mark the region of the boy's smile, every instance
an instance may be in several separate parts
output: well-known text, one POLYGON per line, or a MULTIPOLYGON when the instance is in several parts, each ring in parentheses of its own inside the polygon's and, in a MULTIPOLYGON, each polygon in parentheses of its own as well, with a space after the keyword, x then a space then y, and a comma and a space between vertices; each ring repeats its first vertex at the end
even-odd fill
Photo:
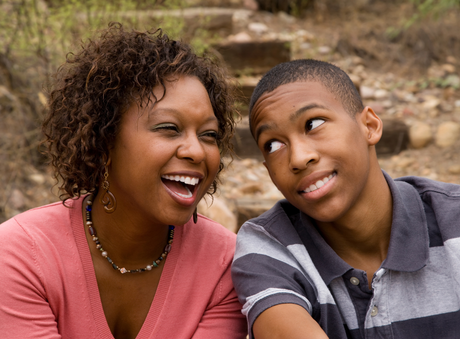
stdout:
POLYGON ((352 117, 344 108, 341 102, 319 82, 295 82, 279 86, 273 91, 262 95, 253 107, 251 118, 251 130, 265 159, 265 164, 274 183, 287 199, 295 206, 319 222, 332 222, 337 221, 353 211, 362 211, 368 199, 374 193, 368 179, 371 172, 381 174, 380 169, 373 171, 370 159, 371 149, 381 136, 373 130, 373 125, 378 118, 370 108, 366 108, 352 117))

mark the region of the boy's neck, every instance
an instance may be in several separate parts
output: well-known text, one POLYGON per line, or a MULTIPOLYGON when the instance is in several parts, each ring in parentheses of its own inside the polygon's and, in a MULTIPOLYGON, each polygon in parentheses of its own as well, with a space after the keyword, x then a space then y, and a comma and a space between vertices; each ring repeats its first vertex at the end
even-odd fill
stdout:
POLYGON ((325 240, 331 247, 342 259, 353 267, 364 270, 372 275, 379 267, 387 255, 389 245, 391 230, 393 204, 390 189, 379 167, 370 172, 369 183, 370 183, 363 193, 363 196, 357 204, 338 220, 331 222, 322 222, 316 221, 319 230, 325 240))

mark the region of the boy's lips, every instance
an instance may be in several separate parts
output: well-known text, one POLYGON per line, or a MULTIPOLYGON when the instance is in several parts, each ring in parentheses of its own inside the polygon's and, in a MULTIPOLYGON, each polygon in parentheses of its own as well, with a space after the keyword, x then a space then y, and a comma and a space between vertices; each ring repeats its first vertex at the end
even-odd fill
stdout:
POLYGON ((326 172, 314 174, 309 176, 304 179, 302 184, 300 185, 301 189, 297 191, 300 193, 298 194, 306 194, 318 191, 319 190, 323 187, 329 185, 327 185, 332 179, 336 177, 337 173, 335 171, 333 172, 326 172))

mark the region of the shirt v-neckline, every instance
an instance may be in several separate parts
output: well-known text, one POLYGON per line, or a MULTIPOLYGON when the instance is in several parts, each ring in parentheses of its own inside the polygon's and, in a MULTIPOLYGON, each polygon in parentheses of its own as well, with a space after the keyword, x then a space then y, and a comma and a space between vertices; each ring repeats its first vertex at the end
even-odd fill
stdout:
MULTIPOLYGON (((91 309, 93 319, 96 329, 95 335, 99 338, 114 339, 109 327, 104 313, 91 254, 86 238, 81 209, 84 196, 79 199, 71 201, 71 205, 69 209, 70 219, 84 274, 89 298, 88 305, 91 309)), ((161 313, 164 307, 179 256, 179 248, 181 248, 181 244, 183 229, 182 227, 176 227, 174 237, 174 244, 165 263, 156 292, 148 313, 140 330, 135 339, 146 339, 151 338, 157 327, 161 313)))

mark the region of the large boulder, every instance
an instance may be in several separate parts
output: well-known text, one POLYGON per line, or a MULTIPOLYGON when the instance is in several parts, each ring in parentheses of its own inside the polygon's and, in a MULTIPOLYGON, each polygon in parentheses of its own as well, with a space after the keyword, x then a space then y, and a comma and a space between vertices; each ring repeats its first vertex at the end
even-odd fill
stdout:
POLYGON ((431 126, 429 124, 422 122, 417 122, 409 128, 409 137, 411 146, 416 149, 425 147, 432 139, 433 135, 432 134, 431 126))
POLYGON ((436 136, 436 145, 440 147, 450 147, 459 139, 460 135, 460 124, 450 121, 452 122, 445 122, 439 125, 436 136))

